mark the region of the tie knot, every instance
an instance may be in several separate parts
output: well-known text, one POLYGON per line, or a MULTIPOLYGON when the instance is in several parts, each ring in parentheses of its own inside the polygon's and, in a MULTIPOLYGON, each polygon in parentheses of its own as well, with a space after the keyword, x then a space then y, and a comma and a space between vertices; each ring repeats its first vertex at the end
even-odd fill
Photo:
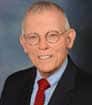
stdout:
POLYGON ((39 89, 44 90, 50 87, 50 86, 49 82, 45 79, 41 79, 38 81, 39 89))

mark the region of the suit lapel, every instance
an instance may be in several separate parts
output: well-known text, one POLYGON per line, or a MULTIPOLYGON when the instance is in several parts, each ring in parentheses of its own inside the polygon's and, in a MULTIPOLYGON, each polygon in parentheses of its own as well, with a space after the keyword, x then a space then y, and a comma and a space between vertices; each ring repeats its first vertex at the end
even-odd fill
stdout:
POLYGON ((26 75, 27 79, 24 84, 24 86, 22 90, 21 89, 21 94, 22 98, 20 100, 20 104, 18 105, 30 105, 30 101, 33 88, 33 85, 35 80, 36 72, 36 68, 35 67, 33 68, 30 70, 29 69, 30 73, 29 71, 28 75, 26 75))
POLYGON ((71 103, 71 99, 73 94, 73 90, 75 81, 76 73, 76 67, 75 69, 74 65, 70 59, 69 60, 68 65, 65 71, 63 76, 61 78, 54 92, 48 105, 69 105, 71 103))

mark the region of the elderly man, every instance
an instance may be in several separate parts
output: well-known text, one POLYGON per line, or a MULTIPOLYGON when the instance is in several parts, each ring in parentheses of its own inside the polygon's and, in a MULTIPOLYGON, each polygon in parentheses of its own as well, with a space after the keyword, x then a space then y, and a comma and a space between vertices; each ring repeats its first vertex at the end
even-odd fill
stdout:
POLYGON ((88 104, 89 100, 91 103, 90 96, 88 89, 92 89, 86 86, 91 86, 90 82, 88 77, 77 68, 69 56, 68 52, 72 47, 73 46, 76 35, 76 33, 74 29, 70 27, 68 20, 62 8, 57 5, 57 4, 50 2, 45 1, 41 1, 32 5, 27 11, 23 20, 22 27, 22 33, 20 37, 20 43, 23 47, 24 51, 32 62, 34 66, 34 67, 23 70, 13 74, 7 79, 3 90, 2 95, 0 102, 0 105, 88 105, 92 105, 92 103, 88 104))

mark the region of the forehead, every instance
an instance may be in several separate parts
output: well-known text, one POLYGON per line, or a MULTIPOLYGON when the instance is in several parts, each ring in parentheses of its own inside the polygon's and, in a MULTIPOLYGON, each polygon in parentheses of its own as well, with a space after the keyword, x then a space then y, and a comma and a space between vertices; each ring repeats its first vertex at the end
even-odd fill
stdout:
POLYGON ((24 31, 26 31, 33 30, 31 31, 41 30, 44 29, 42 30, 47 29, 48 31, 51 30, 53 27, 53 29, 56 28, 61 29, 62 28, 63 29, 65 25, 65 18, 63 13, 55 9, 51 9, 53 10, 45 10, 41 12, 37 12, 33 13, 34 12, 29 12, 25 18, 24 23, 24 31))

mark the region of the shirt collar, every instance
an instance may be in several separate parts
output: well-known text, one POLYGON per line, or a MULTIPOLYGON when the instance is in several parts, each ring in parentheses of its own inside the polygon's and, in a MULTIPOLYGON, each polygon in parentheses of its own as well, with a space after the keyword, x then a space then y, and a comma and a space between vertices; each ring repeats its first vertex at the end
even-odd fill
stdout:
MULTIPOLYGON (((55 72, 53 73, 55 74, 53 74, 46 79, 49 81, 49 82, 51 86, 52 86, 58 83, 58 82, 62 76, 65 70, 68 63, 68 59, 66 58, 64 62, 59 69, 55 72)), ((35 81, 36 84, 38 80, 42 79, 41 74, 40 76, 39 70, 37 70, 37 73, 35 81)))

